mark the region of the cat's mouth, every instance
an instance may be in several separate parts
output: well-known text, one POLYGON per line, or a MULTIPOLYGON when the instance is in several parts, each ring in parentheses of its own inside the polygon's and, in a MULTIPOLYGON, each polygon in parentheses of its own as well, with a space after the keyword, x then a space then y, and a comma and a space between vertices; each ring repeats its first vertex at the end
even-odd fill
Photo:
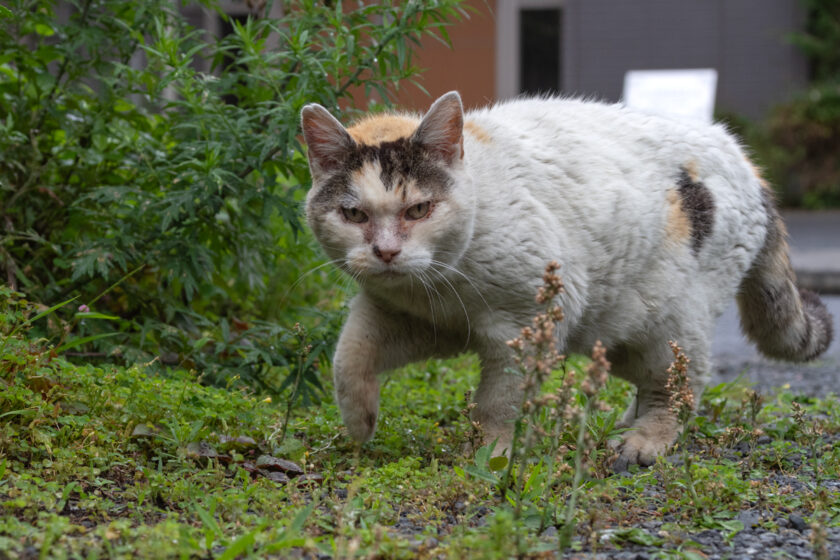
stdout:
POLYGON ((411 277, 410 270, 404 267, 391 265, 390 265, 368 269, 366 276, 371 280, 387 283, 402 283, 411 277))
POLYGON ((404 271, 393 268, 387 268, 376 272, 375 273, 376 276, 384 278, 401 278, 405 277, 408 273, 404 271))

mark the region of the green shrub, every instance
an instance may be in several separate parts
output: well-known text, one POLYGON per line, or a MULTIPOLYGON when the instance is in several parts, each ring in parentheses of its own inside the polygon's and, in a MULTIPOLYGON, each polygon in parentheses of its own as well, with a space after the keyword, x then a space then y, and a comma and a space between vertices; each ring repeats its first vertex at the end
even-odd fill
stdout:
MULTIPOLYGON (((351 103, 353 91, 378 92, 386 105, 398 84, 418 73, 411 54, 423 34, 436 34, 446 41, 445 21, 461 15, 457 0, 386 2, 345 6, 340 2, 295 1, 283 3, 284 18, 270 19, 271 3, 246 19, 228 19, 234 32, 220 39, 189 26, 175 4, 166 0, 70 0, 15 0, 0 9, 0 272, 7 284, 37 301, 58 302, 79 295, 60 328, 48 335, 62 337, 69 327, 80 337, 115 330, 121 334, 74 348, 85 356, 152 360, 195 367, 214 382, 236 375, 275 390, 303 353, 290 326, 298 320, 315 327, 308 332, 315 357, 307 359, 306 381, 316 382, 315 368, 326 356, 336 329, 336 279, 326 268, 298 279, 321 262, 301 224, 300 205, 310 178, 298 134, 298 114, 304 104, 315 101, 336 110, 351 103), (75 311, 81 303, 120 320, 94 320, 75 311)), ((205 0, 204 7, 226 18, 214 0, 205 0)))
POLYGON ((813 83, 793 100, 774 109, 765 123, 751 134, 748 140, 755 148, 761 161, 768 171, 769 178, 779 187, 783 204, 816 208, 840 205, 840 160, 837 156, 840 151, 840 5, 834 0, 803 0, 809 15, 806 32, 794 34, 791 39, 809 59, 813 83))

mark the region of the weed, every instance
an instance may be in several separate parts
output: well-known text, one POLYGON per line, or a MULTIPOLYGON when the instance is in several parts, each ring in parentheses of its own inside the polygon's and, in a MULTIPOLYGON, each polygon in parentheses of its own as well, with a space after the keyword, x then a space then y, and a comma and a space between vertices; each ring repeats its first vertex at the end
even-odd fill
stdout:
POLYGON ((689 383, 688 374, 688 365, 690 361, 676 342, 670 340, 669 344, 675 359, 668 369, 668 379, 666 383, 666 390, 669 394, 669 407, 677 419, 680 429, 678 444, 682 452, 683 465, 688 489, 692 498, 694 507, 699 507, 700 501, 697 494, 692 473, 692 458, 689 452, 687 444, 690 433, 690 425, 694 415, 695 403, 695 397, 689 383))
MULTIPOLYGON (((510 505, 514 528, 513 532, 517 555, 524 556, 532 545, 521 527, 529 527, 541 530, 559 525, 563 528, 558 535, 558 545, 561 551, 569 547, 575 530, 575 516, 585 474, 593 464, 591 454, 596 444, 605 442, 615 420, 592 427, 597 405, 597 393, 605 386, 610 366, 603 346, 598 342, 593 349, 592 359, 580 381, 556 347, 556 327, 563 318, 562 308, 555 301, 563 289, 562 281, 556 273, 560 265, 552 261, 547 266, 535 300, 546 309, 534 318, 531 326, 523 328, 520 336, 507 343, 513 351, 516 369, 510 373, 520 376, 523 399, 514 423, 510 457, 492 457, 492 446, 481 447, 475 454, 475 464, 458 471, 494 484, 505 503, 510 505), (562 516, 558 516, 557 483, 571 474, 569 493, 565 500, 562 516), (559 370, 560 378, 554 391, 544 391, 554 372, 559 370), (572 459, 572 467, 565 462, 569 455, 572 459)), ((471 439, 480 435, 480 426, 472 424, 471 439)), ((462 413, 469 414, 469 407, 462 413)))

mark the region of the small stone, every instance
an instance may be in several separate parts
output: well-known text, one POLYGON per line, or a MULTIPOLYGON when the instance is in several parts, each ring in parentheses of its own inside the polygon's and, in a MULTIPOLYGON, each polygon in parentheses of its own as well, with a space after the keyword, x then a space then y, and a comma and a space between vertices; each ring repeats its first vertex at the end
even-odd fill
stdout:
POLYGON ((205 441, 198 442, 192 442, 188 443, 185 449, 186 456, 194 460, 205 459, 211 459, 216 458, 220 455, 210 444, 205 441))
POLYGON ((761 435, 756 441, 757 444, 763 445, 768 444, 772 442, 772 438, 770 436, 766 435, 761 435))
POLYGON ((258 471, 257 467, 251 462, 247 461, 246 462, 242 462, 240 466, 245 470, 250 473, 253 474, 258 472, 258 471))
POLYGON ((239 436, 233 437, 222 435, 219 438, 219 448, 223 451, 237 451, 242 452, 247 450, 257 448, 257 443, 253 438, 246 436, 239 436))
POLYGON ((295 476, 303 474, 303 469, 295 463, 268 455, 262 455, 257 458, 256 465, 258 468, 272 471, 279 471, 291 476, 295 476))
POLYGON ((274 471, 260 470, 259 472, 266 478, 274 482, 282 484, 288 483, 290 479, 287 475, 283 473, 278 471, 274 471))
POLYGON ((318 485, 322 484, 324 480, 324 475, 317 473, 308 473, 300 476, 296 479, 298 486, 314 485, 318 485))
POLYGON ((760 516, 758 512, 753 511, 749 510, 743 510, 737 515, 736 519, 742 522, 746 530, 747 530, 758 525, 760 520, 760 516))
POLYGON ((780 544, 780 537, 776 533, 763 533, 759 535, 759 539, 764 546, 774 547, 780 544))
POLYGON ((790 526, 800 532, 807 530, 808 526, 804 519, 800 516, 795 514, 790 514, 789 518, 790 526))
POLYGON ((550 526, 542 532, 541 537, 546 538, 552 538, 556 537, 558 533, 557 528, 553 526, 550 526))

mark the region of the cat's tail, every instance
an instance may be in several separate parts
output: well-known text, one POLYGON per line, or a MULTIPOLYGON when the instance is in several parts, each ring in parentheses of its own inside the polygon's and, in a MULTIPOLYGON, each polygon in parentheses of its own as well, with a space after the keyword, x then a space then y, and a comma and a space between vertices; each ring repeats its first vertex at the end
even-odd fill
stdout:
POLYGON ((790 263, 786 228, 773 203, 770 193, 765 191, 765 207, 770 219, 764 245, 741 284, 737 299, 743 331, 762 353, 768 357, 791 361, 807 361, 816 358, 830 346, 833 336, 832 319, 824 304, 815 293, 796 287, 796 279, 790 263))

